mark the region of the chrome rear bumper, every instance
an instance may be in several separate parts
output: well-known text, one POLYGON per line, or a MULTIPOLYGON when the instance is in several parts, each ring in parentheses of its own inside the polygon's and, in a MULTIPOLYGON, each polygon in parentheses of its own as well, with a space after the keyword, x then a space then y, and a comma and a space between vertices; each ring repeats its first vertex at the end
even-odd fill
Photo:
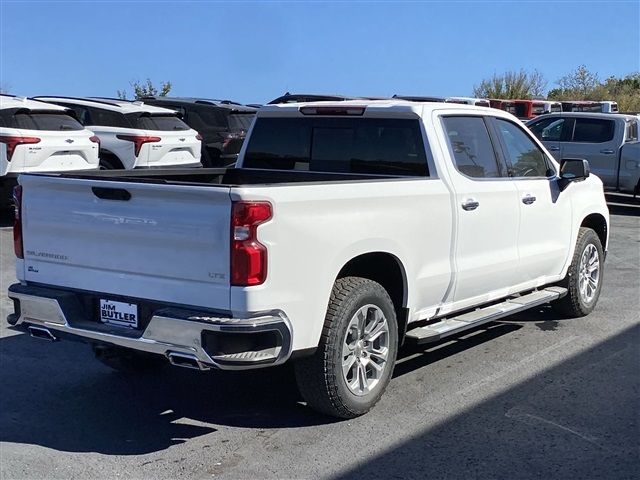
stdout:
POLYGON ((256 368, 284 363, 291 356, 291 326, 284 313, 278 312, 246 319, 214 317, 210 313, 171 307, 155 310, 145 329, 140 331, 112 328, 107 332, 101 324, 77 318, 79 310, 73 306, 74 293, 61 290, 15 284, 9 288, 8 296, 16 302, 16 313, 10 317, 10 324, 27 328, 35 326, 49 331, 54 340, 66 335, 74 336, 90 343, 113 345, 166 356, 173 363, 182 366, 188 365, 175 362, 176 358, 189 358, 201 369, 215 368, 232 370, 256 368), (231 351, 217 350, 207 347, 205 338, 214 338, 220 333, 227 343, 242 338, 238 345, 251 344, 251 338, 266 337, 255 343, 260 348, 240 350, 235 346, 231 351))

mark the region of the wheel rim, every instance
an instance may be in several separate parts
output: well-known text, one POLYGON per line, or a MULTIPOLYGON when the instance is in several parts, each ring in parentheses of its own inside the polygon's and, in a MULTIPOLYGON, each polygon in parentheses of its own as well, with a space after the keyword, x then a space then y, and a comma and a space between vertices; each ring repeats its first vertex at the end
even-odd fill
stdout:
POLYGON ((595 297, 599 283, 600 263, 598 251, 596 247, 592 244, 587 245, 582 254, 579 266, 579 289, 582 300, 586 303, 592 302, 595 297))
POLYGON ((380 308, 375 305, 369 304, 360 308, 353 316, 348 325, 343 342, 342 355, 342 368, 343 378, 347 386, 352 393, 358 396, 366 395, 376 388, 387 368, 389 351, 389 329, 388 320, 380 308))

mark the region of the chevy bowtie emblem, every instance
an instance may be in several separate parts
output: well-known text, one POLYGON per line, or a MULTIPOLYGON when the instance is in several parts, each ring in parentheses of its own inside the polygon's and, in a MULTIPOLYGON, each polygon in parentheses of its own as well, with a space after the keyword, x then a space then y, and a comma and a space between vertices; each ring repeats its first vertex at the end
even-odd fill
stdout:
POLYGON ((185 140, 185 138, 179 138, 179 142, 180 141, 184 142, 185 140))
POLYGON ((67 139, 64 141, 70 144, 74 142, 74 140, 72 139, 67 139))

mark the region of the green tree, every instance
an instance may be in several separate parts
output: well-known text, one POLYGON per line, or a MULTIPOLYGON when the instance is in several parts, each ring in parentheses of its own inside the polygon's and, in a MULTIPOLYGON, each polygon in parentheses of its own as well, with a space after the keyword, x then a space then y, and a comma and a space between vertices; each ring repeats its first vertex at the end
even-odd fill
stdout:
MULTIPOLYGON (((171 91, 172 85, 170 81, 165 82, 161 82, 159 88, 156 87, 148 77, 144 83, 137 80, 130 82, 130 86, 133 88, 134 98, 138 99, 149 96, 166 96, 171 91)), ((127 90, 118 90, 117 93, 118 98, 125 100, 127 99, 127 90)))
POLYGON ((590 100, 599 101, 608 100, 617 102, 620 111, 640 111, 640 72, 634 72, 620 78, 612 76, 603 81, 599 80, 598 75, 589 71, 585 66, 581 65, 574 71, 558 80, 557 84, 559 88, 551 90, 548 95, 550 99, 559 100, 590 100))
POLYGON ((590 72, 585 65, 580 65, 575 70, 560 78, 557 82, 558 88, 551 90, 548 95, 550 99, 559 100, 590 100, 602 92, 598 92, 601 83, 597 73, 590 72))
POLYGON ((494 74, 491 78, 482 80, 479 85, 474 86, 474 96, 480 98, 522 99, 528 99, 543 96, 547 83, 543 75, 536 70, 529 72, 522 69, 519 71, 508 71, 500 75, 494 74))

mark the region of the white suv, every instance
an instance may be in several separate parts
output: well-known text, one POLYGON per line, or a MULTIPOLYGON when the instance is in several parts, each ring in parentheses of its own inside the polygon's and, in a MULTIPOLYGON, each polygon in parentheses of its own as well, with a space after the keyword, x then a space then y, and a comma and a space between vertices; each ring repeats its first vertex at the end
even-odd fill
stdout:
POLYGON ((40 100, 70 108, 75 111, 77 117, 82 124, 92 129, 100 139, 100 168, 107 169, 161 168, 182 167, 200 167, 201 145, 201 136, 181 120, 175 111, 145 104, 141 102, 92 97, 88 98, 60 97, 34 97, 40 100))
POLYGON ((60 106, 9 95, 0 95, 0 205, 4 206, 9 203, 11 189, 16 183, 17 174, 27 172, 64 171, 98 169, 99 140, 92 132, 81 125, 73 116, 73 112, 60 106))

